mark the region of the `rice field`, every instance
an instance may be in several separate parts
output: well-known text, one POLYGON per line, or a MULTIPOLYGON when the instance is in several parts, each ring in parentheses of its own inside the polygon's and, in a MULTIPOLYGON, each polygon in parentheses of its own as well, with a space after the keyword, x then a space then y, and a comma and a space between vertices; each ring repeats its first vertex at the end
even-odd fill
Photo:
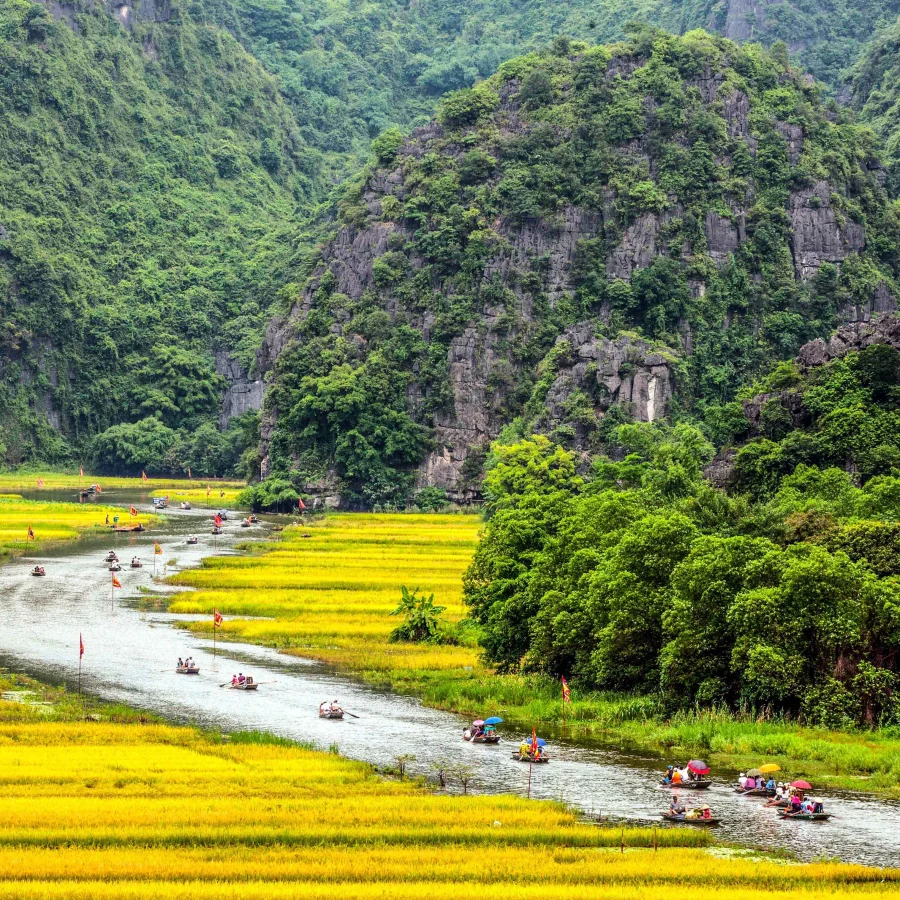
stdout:
MULTIPOLYGON (((381 777, 370 766, 259 734, 222 735, 152 722, 140 723, 134 713, 118 724, 109 708, 94 709, 93 718, 83 721, 78 703, 69 695, 65 704, 40 713, 26 705, 0 700, 0 786, 4 799, 0 828, 0 898, 335 898, 388 898, 441 900, 486 890, 497 896, 559 897, 679 900, 710 889, 726 900, 763 900, 774 895, 826 898, 896 896, 900 872, 832 863, 800 864, 711 850, 706 830, 600 827, 580 822, 561 805, 518 798, 437 794, 421 784, 381 777)), ((0 690, 22 687, 3 677, 0 690)))
MULTIPOLYGON (((474 671, 479 667, 477 647, 472 646, 390 643, 390 632, 400 623, 389 614, 399 605, 401 584, 435 596, 435 602, 446 608, 444 616, 450 624, 463 619, 462 576, 474 551, 481 525, 479 518, 467 515, 337 514, 285 529, 279 541, 256 547, 248 556, 207 558, 199 569, 179 573, 172 582, 194 589, 174 597, 170 610, 179 613, 211 613, 215 607, 227 617, 219 636, 265 644, 354 670, 388 675, 413 670, 450 674, 474 671)), ((204 621, 190 626, 201 633, 211 627, 204 621)))
POLYGON ((107 532, 105 521, 107 514, 111 523, 114 516, 119 516, 120 524, 151 523, 155 517, 143 514, 133 517, 121 508, 94 504, 63 503, 25 500, 20 496, 12 494, 0 495, 0 554, 27 555, 39 553, 42 548, 51 544, 70 541, 89 531, 107 532), (29 528, 33 530, 34 540, 28 540, 29 528))
POLYGON ((194 505, 227 508, 237 507, 236 498, 246 485, 242 482, 207 479, 149 478, 145 481, 140 477, 127 478, 47 472, 19 472, 0 473, 0 493, 39 490, 55 491, 70 490, 74 492, 97 483, 104 490, 130 490, 147 492, 150 497, 168 495, 172 501, 186 500, 194 505), (206 492, 207 485, 210 489, 209 499, 206 492))

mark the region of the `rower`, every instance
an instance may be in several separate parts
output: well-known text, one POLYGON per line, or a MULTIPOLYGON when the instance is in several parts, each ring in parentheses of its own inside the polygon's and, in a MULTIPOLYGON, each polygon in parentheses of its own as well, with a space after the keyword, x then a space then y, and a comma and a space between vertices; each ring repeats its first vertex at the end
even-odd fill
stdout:
POLYGON ((683 815, 685 812, 685 807, 680 801, 677 794, 673 796, 670 806, 670 812, 674 815, 683 815))
POLYGON ((178 662, 178 666, 179 668, 183 668, 184 667, 184 663, 180 657, 179 656, 178 662))
POLYGON ((236 674, 233 674, 232 681, 233 682, 231 682, 233 686, 238 684, 238 678, 236 674))
POLYGON ((240 684, 244 684, 246 680, 245 675, 244 677, 243 673, 239 673, 238 679, 238 683, 240 684))
POLYGON ((335 698, 330 705, 330 711, 335 712, 342 712, 342 710, 338 703, 337 699, 335 698))

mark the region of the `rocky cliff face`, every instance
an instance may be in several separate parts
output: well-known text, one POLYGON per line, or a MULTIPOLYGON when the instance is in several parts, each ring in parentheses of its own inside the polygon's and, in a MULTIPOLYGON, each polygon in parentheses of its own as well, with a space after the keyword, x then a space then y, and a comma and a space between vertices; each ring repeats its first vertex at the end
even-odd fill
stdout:
MULTIPOLYGON (((800 77, 785 71, 759 85, 729 68, 739 52, 731 43, 710 40, 711 53, 685 73, 626 48, 510 65, 481 94, 489 111, 445 116, 402 141, 388 164, 370 173, 287 315, 271 323, 256 368, 280 379, 279 362, 286 349, 301 350, 324 327, 362 362, 372 344, 357 311, 375 306, 389 316, 392 328, 410 328, 443 356, 448 400, 422 415, 434 386, 423 382, 421 362, 410 365, 409 409, 434 431, 434 447, 419 467, 417 484, 442 487, 461 500, 471 495, 467 467, 513 416, 523 413, 542 355, 550 351, 557 369, 545 395, 528 401, 534 427, 552 430, 571 423, 572 395, 599 420, 613 407, 641 422, 664 416, 675 391, 679 356, 695 385, 716 367, 753 368, 746 347, 771 339, 770 356, 782 351, 782 336, 764 330, 777 309, 801 321, 800 334, 824 333, 833 321, 793 315, 811 298, 813 277, 826 262, 836 268, 869 252, 861 185, 879 195, 881 167, 869 154, 849 163, 854 173, 805 177, 807 152, 818 154, 824 136, 838 134, 800 77), (712 139, 691 130, 699 119, 717 121, 720 135, 708 148, 708 169, 700 182, 690 148, 712 139), (764 99, 776 81, 808 112, 789 121, 764 99), (777 184, 788 198, 783 209, 765 210, 759 196, 777 184), (657 76, 670 79, 663 93, 647 95, 644 85, 657 76), (688 176, 662 176, 675 157, 683 159, 688 176), (794 272, 794 286, 784 292, 783 266, 794 272)), ((843 315, 855 322, 896 306, 885 276, 843 315)), ((264 456, 285 410, 270 401, 263 419, 264 456)), ((584 445, 587 431, 576 422, 572 441, 584 445)), ((308 359, 291 379, 314 371, 308 359)))

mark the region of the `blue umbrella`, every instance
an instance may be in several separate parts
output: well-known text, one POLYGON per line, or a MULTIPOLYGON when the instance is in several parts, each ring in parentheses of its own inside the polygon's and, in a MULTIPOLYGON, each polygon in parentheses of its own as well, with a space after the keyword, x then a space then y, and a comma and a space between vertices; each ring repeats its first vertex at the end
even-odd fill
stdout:
POLYGON ((537 744, 539 747, 543 747, 547 744, 546 743, 545 739, 539 738, 537 740, 537 744))
POLYGON ((484 720, 486 725, 495 725, 503 723, 503 719, 495 716, 496 717, 491 717, 484 720))

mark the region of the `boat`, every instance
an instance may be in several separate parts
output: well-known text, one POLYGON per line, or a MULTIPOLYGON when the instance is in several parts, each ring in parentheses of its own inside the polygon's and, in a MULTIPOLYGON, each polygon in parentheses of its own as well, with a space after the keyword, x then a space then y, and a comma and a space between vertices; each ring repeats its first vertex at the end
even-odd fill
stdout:
POLYGON ((343 710, 332 710, 319 710, 319 717, 325 719, 343 719, 344 715, 343 710))
POLYGON ((182 510, 191 510, 192 508, 190 503, 185 501, 180 504, 179 508, 182 510))
POLYGON ((144 563, 138 558, 136 557, 132 559, 130 564, 131 568, 142 568, 144 563))
POLYGON ((198 536, 192 535, 187 538, 186 544, 191 545, 195 545, 199 543, 198 536))
POLYGON ((104 560, 104 561, 108 563, 113 562, 117 562, 118 558, 114 551, 110 550, 104 560))
POLYGON ((734 790, 735 793, 745 796, 754 797, 760 797, 767 798, 774 797, 774 791, 770 792, 767 788, 755 788, 750 790, 746 790, 737 786, 734 790))
POLYGON ((214 535, 221 535, 223 532, 222 528, 218 526, 214 526, 211 533, 214 535))
POLYGON ((500 737, 495 730, 497 725, 503 722, 502 718, 495 716, 484 720, 475 720, 470 727, 466 728, 463 733, 463 739, 472 743, 487 744, 496 744, 500 742, 500 737))
POLYGON ((219 518, 225 522, 228 518, 227 511, 225 510, 220 510, 218 513, 219 518))
POLYGON ((35 566, 31 571, 31 576, 45 576, 45 571, 43 566, 35 566))
POLYGON ((719 824, 720 820, 714 817, 705 818, 700 816, 694 817, 689 817, 686 815, 679 815, 669 812, 664 812, 660 815, 665 820, 681 824, 687 824, 701 826, 711 826, 719 824))
POLYGON ((240 527, 245 528, 249 528, 251 524, 249 518, 248 519, 242 520, 240 524, 240 527))
POLYGON ((535 764, 544 764, 549 763, 550 759, 546 754, 536 758, 531 753, 523 755, 518 751, 517 751, 512 754, 512 758, 517 761, 535 764))
POLYGON ((257 690, 258 684, 249 678, 242 683, 232 684, 227 685, 229 688, 235 690, 257 690))
POLYGON ((481 744, 496 744, 500 742, 500 736, 495 732, 491 732, 484 734, 480 734, 474 737, 473 738, 467 729, 463 736, 464 740, 474 743, 481 744))
POLYGON ((146 529, 142 523, 137 523, 135 524, 120 526, 112 526, 112 530, 117 533, 133 533, 142 532, 146 529))
POLYGON ((199 674, 199 667, 194 665, 188 666, 177 666, 175 671, 179 674, 194 675, 199 674))
POLYGON ((698 790, 707 789, 712 786, 712 781, 696 779, 698 780, 690 780, 679 783, 673 783, 664 781, 660 782, 660 786, 668 788, 691 790, 698 790))
POLYGON ((114 561, 109 564, 108 570, 111 572, 116 572, 121 571, 121 566, 118 561, 114 561))
POLYGON ((258 518, 255 514, 251 514, 247 517, 247 521, 251 523, 252 524, 258 523, 258 518))
POLYGON ((778 815, 780 819, 795 819, 809 821, 825 821, 831 818, 832 814, 823 812, 819 813, 806 813, 802 812, 798 813, 784 812, 779 812, 778 815))

